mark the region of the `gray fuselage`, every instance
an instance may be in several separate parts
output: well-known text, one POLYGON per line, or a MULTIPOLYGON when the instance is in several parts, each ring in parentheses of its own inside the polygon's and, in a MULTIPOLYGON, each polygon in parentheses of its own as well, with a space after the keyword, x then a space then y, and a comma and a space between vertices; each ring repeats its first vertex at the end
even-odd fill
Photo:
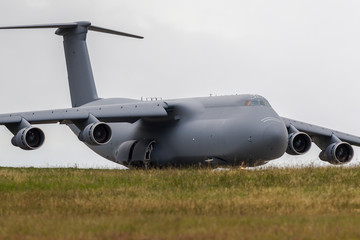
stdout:
MULTIPOLYGON (((285 153, 288 142, 288 133, 285 125, 282 120, 272 108, 266 99, 257 95, 234 95, 170 100, 165 101, 169 112, 169 117, 156 119, 142 119, 132 123, 110 123, 113 134, 111 141, 105 145, 99 146, 87 145, 93 150, 107 159, 118 162, 117 158, 119 146, 127 141, 151 140, 153 144, 149 159, 152 165, 191 165, 212 162, 218 164, 253 166, 264 164, 270 160, 281 157, 285 153)), ((101 99, 83 106, 102 106, 116 104, 123 104, 137 101, 129 99, 101 99)), ((69 125, 77 135, 79 131, 75 126, 69 125)))

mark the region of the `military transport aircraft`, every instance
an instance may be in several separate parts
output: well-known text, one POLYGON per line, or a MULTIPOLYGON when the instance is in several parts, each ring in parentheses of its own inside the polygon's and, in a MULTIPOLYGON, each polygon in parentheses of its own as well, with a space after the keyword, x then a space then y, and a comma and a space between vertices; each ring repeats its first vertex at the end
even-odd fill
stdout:
POLYGON ((0 29, 46 28, 57 28, 55 33, 63 37, 72 108, 4 114, 0 114, 0 124, 4 125, 13 133, 12 144, 25 150, 33 150, 41 147, 45 139, 43 131, 32 124, 60 123, 68 125, 81 141, 94 151, 105 158, 120 164, 143 167, 156 166, 180 166, 206 164, 257 166, 282 156, 285 152, 292 155, 299 155, 307 153, 313 141, 321 150, 319 158, 333 164, 341 164, 349 162, 353 158, 354 152, 351 145, 360 146, 360 138, 352 135, 282 117, 277 114, 264 97, 257 95, 218 96, 167 100, 143 101, 123 98, 103 99, 98 97, 94 81, 87 48, 86 39, 88 30, 134 38, 143 38, 139 36, 94 26, 89 22, 66 23, 5 27, 0 29))

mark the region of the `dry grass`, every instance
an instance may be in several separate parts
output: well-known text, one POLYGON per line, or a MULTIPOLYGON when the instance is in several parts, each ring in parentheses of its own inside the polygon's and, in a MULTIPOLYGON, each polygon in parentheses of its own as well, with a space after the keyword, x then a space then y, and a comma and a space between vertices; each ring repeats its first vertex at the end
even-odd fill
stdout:
POLYGON ((360 239, 360 168, 323 168, 246 170, 234 169, 230 171, 214 172, 209 169, 192 169, 138 170, 123 171, 115 170, 45 169, 20 169, 0 168, 0 238, 7 239, 291 239, 360 239))

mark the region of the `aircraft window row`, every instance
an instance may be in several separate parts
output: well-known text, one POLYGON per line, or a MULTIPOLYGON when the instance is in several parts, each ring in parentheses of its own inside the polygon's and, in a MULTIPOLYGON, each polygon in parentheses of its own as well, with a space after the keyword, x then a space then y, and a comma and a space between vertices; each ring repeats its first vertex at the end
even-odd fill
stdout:
POLYGON ((266 105, 265 101, 264 101, 260 99, 252 99, 254 100, 249 100, 245 101, 245 106, 266 106, 266 105))

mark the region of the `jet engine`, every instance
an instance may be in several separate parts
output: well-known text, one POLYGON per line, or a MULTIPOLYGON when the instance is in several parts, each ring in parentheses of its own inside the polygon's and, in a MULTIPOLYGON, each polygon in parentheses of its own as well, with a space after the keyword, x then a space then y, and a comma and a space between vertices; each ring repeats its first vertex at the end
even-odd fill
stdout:
POLYGON ((312 141, 311 137, 307 134, 303 132, 292 132, 294 133, 290 133, 288 139, 288 146, 286 152, 287 153, 291 155, 300 155, 304 154, 309 151, 311 147, 312 141))
POLYGON ((354 153, 354 151, 352 147, 349 143, 343 142, 336 142, 331 144, 324 150, 319 154, 319 158, 324 161, 326 161, 332 164, 338 165, 350 162, 352 160, 354 153))
POLYGON ((92 123, 87 125, 79 134, 78 136, 79 140, 91 145, 103 145, 109 142, 112 136, 112 131, 109 125, 105 123, 101 122, 95 122, 97 123, 92 123))
POLYGON ((25 150, 34 150, 42 146, 43 143, 45 139, 45 136, 42 130, 36 127, 30 126, 28 127, 22 128, 22 129, 18 131, 11 141, 13 145, 25 150))

